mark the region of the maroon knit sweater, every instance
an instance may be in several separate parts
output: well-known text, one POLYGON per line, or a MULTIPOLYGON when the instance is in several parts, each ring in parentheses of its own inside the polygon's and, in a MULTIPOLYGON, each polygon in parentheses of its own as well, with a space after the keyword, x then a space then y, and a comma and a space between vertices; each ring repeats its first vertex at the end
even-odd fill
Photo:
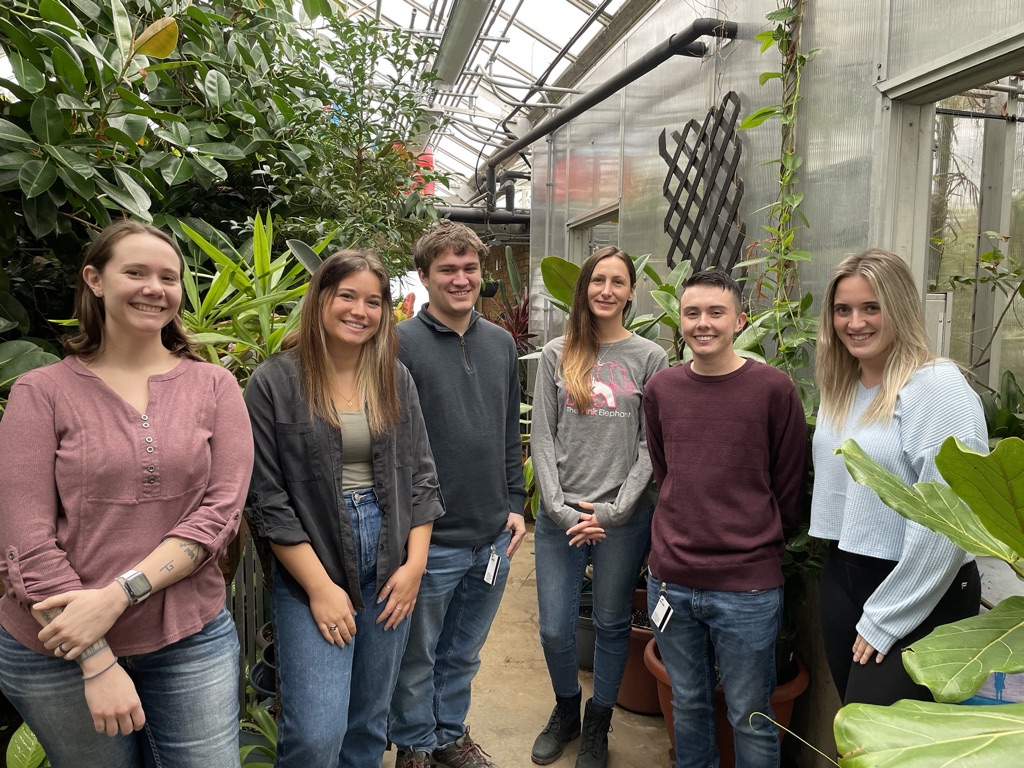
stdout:
POLYGON ((784 529, 791 530, 798 521, 800 499, 805 480, 807 443, 804 412, 794 385, 786 373, 749 359, 737 371, 721 376, 703 376, 693 372, 689 363, 656 373, 645 389, 644 408, 654 475, 661 491, 652 524, 651 574, 657 579, 697 589, 736 591, 773 588, 783 583, 780 562, 784 549, 784 529))

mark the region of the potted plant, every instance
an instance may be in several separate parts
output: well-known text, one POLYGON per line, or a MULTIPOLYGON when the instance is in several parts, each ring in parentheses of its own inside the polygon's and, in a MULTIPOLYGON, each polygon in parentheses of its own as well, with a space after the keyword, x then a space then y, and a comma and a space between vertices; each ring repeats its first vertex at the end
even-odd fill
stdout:
MULTIPOLYGON (((852 703, 839 711, 834 728, 842 768, 897 764, 902 768, 922 768, 940 765, 956 765, 962 768, 1016 764, 1024 747, 1024 704, 978 707, 956 705, 972 696, 992 672, 1015 673, 1024 671, 1024 596, 1007 597, 988 612, 941 627, 902 651, 903 662, 913 680, 929 688, 937 702, 901 701, 887 707, 852 703)), ((883 502, 905 517, 945 535, 969 553, 1002 559, 1020 579, 1024 577, 1024 440, 1013 436, 1000 441, 988 456, 973 452, 951 437, 943 443, 935 462, 946 484, 932 481, 909 486, 873 461, 852 439, 839 448, 854 479, 876 491, 883 502)))

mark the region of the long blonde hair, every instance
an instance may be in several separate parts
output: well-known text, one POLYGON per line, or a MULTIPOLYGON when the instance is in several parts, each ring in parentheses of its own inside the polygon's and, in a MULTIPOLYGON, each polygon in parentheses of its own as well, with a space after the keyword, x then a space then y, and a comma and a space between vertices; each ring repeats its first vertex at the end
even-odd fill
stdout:
MULTIPOLYGON (((572 306, 569 316, 562 353, 561 374, 566 384, 566 388, 576 407, 578 414, 588 413, 592 389, 591 373, 600 349, 597 325, 588 301, 588 289, 594 271, 598 263, 606 258, 615 257, 624 262, 629 275, 631 292, 636 286, 636 272, 634 264, 629 255, 615 246, 607 246, 598 250, 585 260, 575 286, 572 306)), ((632 304, 630 299, 623 308, 623 318, 628 314, 632 304)))
POLYGON ((382 300, 380 324, 376 333, 362 346, 357 368, 357 383, 366 400, 367 418, 371 433, 378 436, 386 433, 397 423, 399 416, 399 399, 395 370, 398 348, 388 273, 378 257, 370 251, 345 250, 334 253, 321 263, 313 275, 301 311, 299 329, 284 341, 283 348, 298 347, 300 375, 309 406, 310 417, 318 416, 339 429, 342 424, 333 405, 333 395, 336 390, 336 374, 327 349, 322 320, 324 309, 333 299, 338 284, 349 275, 367 271, 379 279, 382 300))
POLYGON ((898 256, 881 249, 871 249, 862 253, 848 256, 840 262, 827 286, 822 308, 817 340, 815 374, 821 397, 820 417, 833 423, 835 429, 841 430, 853 407, 860 373, 859 361, 851 355, 836 333, 833 322, 835 295, 839 282, 848 277, 859 276, 866 280, 876 295, 883 318, 891 340, 879 390, 861 418, 861 424, 883 422, 893 418, 898 394, 916 371, 935 358, 929 348, 919 293, 908 267, 898 256))

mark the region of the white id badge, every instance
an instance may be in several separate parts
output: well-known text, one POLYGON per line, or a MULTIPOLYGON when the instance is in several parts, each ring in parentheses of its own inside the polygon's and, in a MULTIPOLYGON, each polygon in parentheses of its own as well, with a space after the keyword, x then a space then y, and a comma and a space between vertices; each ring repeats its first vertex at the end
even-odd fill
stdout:
POLYGON ((663 631, 669 622, 673 614, 673 610, 665 596, 661 595, 652 614, 650 616, 651 621, 659 630, 663 631))
POLYGON ((489 559, 485 573, 484 578, 485 583, 492 586, 495 582, 499 563, 499 557, 493 545, 491 548, 489 559))

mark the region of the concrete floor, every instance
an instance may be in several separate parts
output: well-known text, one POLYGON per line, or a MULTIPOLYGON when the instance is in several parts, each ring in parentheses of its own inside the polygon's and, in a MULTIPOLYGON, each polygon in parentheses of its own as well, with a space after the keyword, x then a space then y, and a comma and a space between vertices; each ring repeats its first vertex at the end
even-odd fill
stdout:
MULTIPOLYGON (((502 604, 482 653, 482 665, 473 685, 473 701, 468 721, 473 737, 501 768, 532 768, 530 752, 534 739, 546 723, 555 702, 539 642, 532 524, 518 553, 514 558, 502 604)), ((661 717, 636 715, 616 708, 609 737, 609 768, 670 768, 668 737, 661 717)), ((551 764, 555 768, 573 768, 579 739, 571 743, 559 760, 551 764)), ((580 672, 584 700, 592 694, 592 674, 580 672)), ((394 751, 385 755, 383 768, 394 768, 394 751)))

